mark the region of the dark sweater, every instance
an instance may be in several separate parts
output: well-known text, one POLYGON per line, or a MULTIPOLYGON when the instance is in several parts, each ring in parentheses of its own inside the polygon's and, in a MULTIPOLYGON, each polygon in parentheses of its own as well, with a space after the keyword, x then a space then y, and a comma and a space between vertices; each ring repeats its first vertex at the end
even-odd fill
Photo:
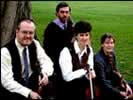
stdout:
POLYGON ((45 50, 45 51, 50 58, 51 58, 54 63, 54 69, 55 73, 60 73, 60 68, 57 66, 59 66, 58 61, 60 52, 63 48, 64 47, 69 45, 73 36, 73 31, 71 30, 73 30, 72 26, 72 22, 68 23, 67 25, 67 29, 65 30, 61 29, 58 25, 53 22, 51 22, 51 24, 50 22, 45 30, 44 35, 43 47, 45 50))
POLYGON ((68 24, 68 26, 66 30, 61 29, 58 25, 53 22, 49 23, 44 33, 44 37, 43 46, 46 52, 54 62, 57 57, 58 57, 61 50, 62 49, 64 48, 62 47, 69 45, 70 42, 73 35, 72 30, 72 23, 68 24))

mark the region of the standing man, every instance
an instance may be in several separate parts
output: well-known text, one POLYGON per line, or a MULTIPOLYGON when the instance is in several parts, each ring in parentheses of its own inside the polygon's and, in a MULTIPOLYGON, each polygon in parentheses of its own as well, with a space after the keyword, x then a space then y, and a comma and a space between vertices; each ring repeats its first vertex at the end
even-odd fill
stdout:
POLYGON ((16 35, 15 39, 14 39, 5 46, 6 47, 1 48, 1 80, 3 92, 4 99, 6 97, 13 100, 27 100, 28 98, 31 99, 42 99, 42 98, 39 93, 38 86, 46 86, 50 80, 47 78, 53 74, 53 63, 49 57, 48 57, 38 41, 34 39, 35 31, 35 25, 32 19, 22 19, 18 24, 16 30, 16 35), (41 79, 39 76, 41 73, 41 79))
POLYGON ((57 5, 56 10, 56 14, 57 18, 51 22, 50 22, 46 28, 44 33, 44 37, 43 46, 45 50, 48 55, 52 60, 54 63, 54 68, 55 72, 54 73, 56 74, 54 74, 57 78, 55 79, 60 79, 55 81, 59 81, 57 82, 61 83, 59 82, 61 78, 61 73, 58 62, 60 52, 63 48, 64 47, 70 44, 71 40, 73 36, 73 22, 71 20, 70 16, 71 12, 71 8, 70 7, 66 2, 61 2, 57 5))

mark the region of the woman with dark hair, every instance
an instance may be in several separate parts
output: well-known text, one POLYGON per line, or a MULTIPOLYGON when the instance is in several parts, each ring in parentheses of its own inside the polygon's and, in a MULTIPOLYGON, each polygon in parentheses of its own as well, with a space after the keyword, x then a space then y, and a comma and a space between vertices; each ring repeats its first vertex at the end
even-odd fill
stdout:
POLYGON ((100 86, 101 92, 101 100, 114 100, 112 99, 121 100, 129 98, 127 97, 131 95, 132 95, 132 91, 130 86, 128 84, 124 79, 120 73, 117 68, 116 56, 114 52, 115 40, 113 36, 109 33, 104 34, 101 38, 101 48, 99 52, 94 56, 94 66, 95 66, 94 68, 96 72, 97 77, 96 78, 96 83, 100 86))
MULTIPOLYGON (((90 41, 91 37, 91 30, 92 28, 90 23, 84 21, 80 21, 76 23, 74 27, 75 39, 71 45, 67 47, 64 47, 60 54, 59 58, 59 62, 63 78, 65 82, 64 88, 65 94, 65 96, 64 96, 66 100, 86 100, 86 88, 91 84, 89 80, 93 78, 95 78, 95 73, 93 69, 93 52, 90 41)), ((88 100, 88 97, 87 99, 88 100)))

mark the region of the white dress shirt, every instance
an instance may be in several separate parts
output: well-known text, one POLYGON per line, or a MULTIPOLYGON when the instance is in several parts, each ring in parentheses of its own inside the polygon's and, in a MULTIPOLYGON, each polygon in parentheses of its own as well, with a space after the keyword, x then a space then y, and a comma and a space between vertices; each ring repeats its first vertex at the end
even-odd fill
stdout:
MULTIPOLYGON (((9 52, 7 48, 3 47, 2 49, 1 47, 1 80, 2 86, 9 90, 11 92, 15 92, 22 95, 26 97, 28 97, 29 94, 32 90, 26 87, 25 87, 16 81, 14 79, 12 69, 11 57, 9 52)), ((40 63, 41 71, 42 73, 46 73, 49 77, 50 76, 53 74, 53 62, 51 60, 46 54, 44 50, 41 46, 39 42, 36 40, 34 40, 34 42, 37 48, 37 56, 38 60, 40 63)), ((24 48, 25 47, 23 47, 18 43, 16 39, 15 38, 15 43, 19 51, 22 67, 22 73, 24 68, 22 57, 22 52, 24 48)), ((32 71, 30 68, 30 73, 31 75, 32 71)), ((27 51, 28 53, 28 50, 27 51)))
MULTIPOLYGON (((69 81, 73 80, 77 78, 79 78, 85 75, 86 74, 86 70, 82 69, 80 69, 73 71, 72 57, 71 56, 69 49, 66 47, 64 47, 60 54, 59 58, 59 62, 63 77, 65 81, 69 81)), ((76 53, 77 54, 78 54, 79 59, 81 62, 81 58, 85 51, 86 52, 87 52, 86 47, 81 53, 81 51, 78 45, 77 41, 75 41, 74 44, 74 49, 76 53)), ((94 62, 93 61, 93 51, 91 47, 89 47, 90 49, 90 53, 88 59, 88 64, 89 64, 91 69, 93 69, 94 62)))

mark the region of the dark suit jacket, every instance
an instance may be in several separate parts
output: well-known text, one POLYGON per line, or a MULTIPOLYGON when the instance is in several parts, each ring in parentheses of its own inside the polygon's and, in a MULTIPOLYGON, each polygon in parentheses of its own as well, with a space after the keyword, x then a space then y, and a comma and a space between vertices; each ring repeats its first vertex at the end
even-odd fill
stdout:
MULTIPOLYGON (((120 96, 119 93, 120 92, 119 89, 115 88, 112 84, 113 76, 112 72, 113 72, 112 68, 109 63, 107 57, 104 53, 102 49, 94 56, 94 67, 96 74, 96 83, 101 87, 102 93, 103 98, 106 99, 116 98, 120 96)), ((116 66, 116 58, 114 53, 114 63, 116 66)))

